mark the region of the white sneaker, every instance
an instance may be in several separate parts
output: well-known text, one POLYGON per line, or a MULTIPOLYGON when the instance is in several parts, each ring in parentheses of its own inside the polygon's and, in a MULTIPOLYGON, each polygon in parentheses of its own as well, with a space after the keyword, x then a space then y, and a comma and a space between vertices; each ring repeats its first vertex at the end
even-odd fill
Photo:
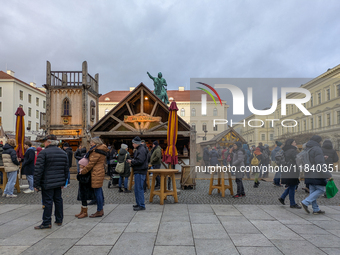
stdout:
POLYGON ((8 193, 6 197, 9 198, 16 198, 18 196, 14 194, 10 195, 8 193))
POLYGON ((34 193, 34 190, 26 189, 28 190, 22 191, 26 194, 31 193, 34 193))
POLYGON ((6 193, 3 192, 2 195, 2 197, 6 197, 6 193))

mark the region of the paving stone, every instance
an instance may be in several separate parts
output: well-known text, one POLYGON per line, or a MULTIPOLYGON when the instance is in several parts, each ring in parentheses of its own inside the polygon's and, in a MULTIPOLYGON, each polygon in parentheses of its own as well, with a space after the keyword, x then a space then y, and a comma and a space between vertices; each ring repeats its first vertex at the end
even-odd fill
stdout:
POLYGON ((78 239, 72 238, 45 238, 36 244, 25 250, 24 254, 27 255, 47 255, 45 254, 61 255, 65 253, 78 241, 78 239))
POLYGON ((303 240, 300 236, 291 230, 281 223, 277 221, 262 221, 252 220, 251 222, 269 239, 278 239, 303 240))
POLYGON ((273 244, 262 234, 229 234, 229 235, 233 242, 235 246, 245 246, 258 247, 269 246, 273 246, 273 244))
POLYGON ((76 245, 108 245, 113 245, 118 239, 125 229, 127 225, 127 223, 98 223, 94 228, 90 230, 87 234, 78 241, 76 245))
POLYGON ((81 255, 88 254, 103 255, 107 255, 110 251, 112 247, 113 246, 74 246, 64 255, 81 255))
POLYGON ((131 222, 159 222, 161 218, 162 214, 162 212, 152 212, 140 211, 136 213, 131 222))
POLYGON ((221 215, 228 215, 226 216, 235 215, 243 215, 232 205, 213 205, 211 206, 216 215, 220 216, 221 215))
POLYGON ((143 222, 139 221, 141 222, 130 222, 128 226, 125 231, 126 232, 148 232, 153 233, 151 232, 157 233, 159 226, 159 221, 151 222, 143 222))
POLYGON ((0 207, 0 215, 6 212, 11 211, 24 206, 25 205, 20 204, 22 205, 18 204, 2 204, 0 207))
POLYGON ((263 210, 259 207, 255 205, 235 205, 236 209, 237 209, 246 217, 250 220, 274 220, 274 218, 268 214, 263 210))
POLYGON ((321 248, 321 250, 322 250, 329 255, 339 255, 340 253, 340 248, 321 248))
POLYGON ((212 213, 190 213, 190 220, 192 224, 216 224, 220 223, 217 217, 212 213))
POLYGON ((116 254, 119 255, 123 254, 146 255, 151 255, 153 251, 153 247, 155 242, 156 237, 156 233, 123 233, 122 235, 116 243, 109 254, 112 255, 116 254))
POLYGON ((222 223, 227 232, 227 233, 232 234, 259 234, 261 233, 252 223, 247 220, 240 220, 233 218, 233 220, 222 221, 222 223))
POLYGON ((187 215, 188 213, 188 205, 186 204, 167 204, 163 206, 165 207, 164 208, 163 215, 168 215, 166 214, 174 215, 172 214, 181 215, 187 215))
POLYGON ((89 218, 73 221, 65 225, 64 225, 59 229, 47 237, 48 238, 56 238, 60 239, 61 238, 76 238, 80 239, 81 238, 89 232, 97 223, 98 222, 93 222, 92 219, 89 218), (87 219, 92 221, 86 221, 87 219))
POLYGON ((0 239, 8 238, 9 237, 27 228, 28 227, 33 226, 41 222, 36 222, 25 219, 17 218, 17 219, 10 221, 7 223, 0 226, 0 239))
POLYGON ((180 214, 179 215, 173 214, 163 214, 162 219, 161 217, 161 222, 190 222, 189 214, 184 215, 180 214))
POLYGON ((306 225, 302 225, 296 224, 298 225, 286 225, 286 227, 287 227, 293 231, 300 235, 301 234, 316 234, 320 235, 321 234, 328 234, 330 233, 321 228, 315 225, 310 224, 306 225))
POLYGON ((196 254, 194 246, 155 246, 154 248, 153 255, 175 255, 173 254, 180 255, 194 255, 196 254))
POLYGON ((3 255, 18 255, 20 254, 30 247, 31 246, 0 246, 0 254, 3 255))
POLYGON ((193 204, 190 204, 188 205, 189 213, 212 213, 214 212, 211 207, 210 205, 193 204))
POLYGON ((156 245, 162 246, 165 245, 175 246, 180 245, 194 245, 192 232, 191 230, 191 226, 189 222, 161 222, 160 225, 156 241, 156 245))
POLYGON ((225 230, 221 224, 192 224, 193 235, 195 239, 229 239, 227 232, 225 230))
POLYGON ((316 247, 311 243, 307 241, 303 240, 304 241, 286 240, 271 240, 278 249, 284 254, 289 254, 310 255, 323 255, 327 254, 325 253, 320 249, 316 247))
POLYGON ((314 245, 318 247, 325 248, 332 248, 334 247, 339 248, 340 246, 340 238, 334 235, 328 234, 330 235, 317 235, 305 234, 300 235, 314 245))
POLYGON ((224 239, 226 240, 220 239, 195 239, 195 243, 197 254, 198 255, 204 255, 208 254, 210 255, 231 254, 229 255, 235 254, 239 254, 236 248, 230 239, 224 239))
POLYGON ((137 211, 133 211, 133 209, 132 204, 123 204, 118 206, 109 213, 102 221, 104 223, 129 223, 135 215, 137 211))
POLYGON ((340 230, 340 222, 333 220, 328 220, 326 221, 310 221, 314 224, 325 230, 340 230))
POLYGON ((265 255, 281 255, 283 254, 280 250, 275 247, 239 247, 237 248, 241 255, 260 255, 258 254, 265 255))

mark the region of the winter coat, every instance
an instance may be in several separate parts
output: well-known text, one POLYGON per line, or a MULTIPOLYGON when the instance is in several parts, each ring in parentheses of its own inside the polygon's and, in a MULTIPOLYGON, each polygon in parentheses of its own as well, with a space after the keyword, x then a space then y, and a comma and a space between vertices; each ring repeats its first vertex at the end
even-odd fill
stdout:
POLYGON ((162 155, 162 151, 160 146, 159 145, 155 147, 151 152, 152 152, 150 162, 151 165, 157 165, 161 164, 162 155))
POLYGON ((2 155, 4 166, 5 172, 10 172, 17 171, 19 170, 19 166, 20 164, 17 158, 17 156, 16 152, 12 146, 8 144, 4 144, 6 145, 2 148, 4 149, 2 155))
POLYGON ((209 161, 210 160, 209 151, 207 147, 205 147, 203 151, 203 160, 205 161, 209 161))
POLYGON ((149 149, 145 143, 141 145, 145 146, 144 147, 147 153, 147 162, 150 163, 151 157, 151 151, 150 153, 149 149))
POLYGON ((271 155, 271 161, 274 161, 275 163, 275 156, 277 152, 281 150, 282 149, 278 146, 277 146, 272 150, 271 155))
POLYGON ((213 166, 219 165, 219 161, 218 160, 219 156, 217 151, 214 149, 212 149, 209 154, 210 160, 210 165, 213 166))
MULTIPOLYGON (((328 156, 329 157, 325 158, 325 162, 328 166, 332 166, 334 163, 338 162, 339 158, 336 152, 333 148, 333 146, 330 140, 325 140, 322 147, 322 150, 324 154, 324 156, 328 156)), ((328 168, 331 169, 331 167, 328 168)))
POLYGON ((233 157, 231 165, 236 167, 236 178, 242 178, 243 176, 243 172, 240 171, 242 165, 243 167, 244 165, 244 159, 246 155, 245 156, 245 151, 243 149, 239 149, 235 150, 235 148, 232 153, 233 153, 233 157))
POLYGON ((124 172, 121 174, 119 175, 122 177, 129 177, 130 175, 130 164, 126 162, 127 159, 131 159, 130 154, 124 149, 120 149, 119 152, 117 159, 118 163, 120 163, 125 162, 124 167, 124 172), (125 160, 125 156, 127 154, 126 158, 125 160))
POLYGON ((34 175, 34 171, 35 163, 34 165, 35 157, 35 150, 37 150, 33 147, 31 147, 27 149, 24 155, 24 160, 22 164, 21 170, 22 174, 27 175, 34 175))
POLYGON ((244 149, 245 153, 246 161, 245 161, 248 166, 250 163, 251 153, 249 149, 248 150, 248 146, 247 144, 243 144, 242 147, 244 149))
POLYGON ((89 163, 81 172, 81 174, 85 174, 91 171, 91 187, 94 188, 101 188, 103 185, 103 183, 105 175, 105 170, 104 165, 106 164, 106 160, 107 152, 109 151, 106 145, 103 144, 93 147, 89 153, 89 163))
POLYGON ((42 188, 46 190, 51 189, 57 188, 65 186, 69 171, 68 157, 66 152, 56 146, 50 145, 43 150, 38 155, 35 167, 34 174, 34 188, 42 188))
POLYGON ((148 168, 148 150, 146 150, 145 146, 141 144, 136 148, 136 149, 134 153, 134 157, 132 161, 131 160, 131 165, 133 168, 134 174, 141 174, 146 175, 148 168))
POLYGON ((111 148, 107 154, 107 160, 109 161, 115 159, 117 159, 117 154, 118 154, 116 150, 113 148, 111 148))
POLYGON ((2 155, 3 151, 3 146, 4 145, 0 144, 0 166, 1 166, 5 165, 3 163, 2 155))
POLYGON ((288 145, 290 146, 285 146, 281 149, 283 149, 286 163, 285 166, 291 171, 285 172, 287 171, 282 171, 281 176, 281 183, 289 186, 298 185, 299 183, 299 178, 300 172, 298 167, 297 166, 296 161, 296 157, 299 152, 298 151, 296 147, 292 145, 288 145))
POLYGON ((86 148, 84 147, 79 150, 78 148, 74 154, 75 159, 79 161, 80 160, 86 155, 86 148))
MULTIPOLYGON (((320 144, 317 142, 313 140, 309 140, 306 145, 306 149, 309 150, 310 148, 309 155, 309 159, 313 167, 313 168, 317 169, 317 165, 321 165, 325 164, 325 161, 323 152, 320 144)), ((319 172, 319 173, 315 171, 305 171, 305 184, 309 184, 316 185, 326 186, 327 182, 326 178, 327 179, 331 177, 331 176, 330 172, 319 172)))
POLYGON ((72 165, 73 152, 71 147, 69 147, 64 150, 67 154, 68 158, 68 160, 69 168, 73 166, 72 165))

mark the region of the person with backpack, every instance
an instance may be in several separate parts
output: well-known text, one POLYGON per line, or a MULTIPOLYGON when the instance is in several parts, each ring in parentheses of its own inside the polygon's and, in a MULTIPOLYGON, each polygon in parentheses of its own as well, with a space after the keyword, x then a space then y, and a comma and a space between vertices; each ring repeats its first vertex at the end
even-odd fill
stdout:
POLYGON ((309 165, 307 170, 306 165, 303 170, 305 171, 305 183, 309 185, 309 189, 310 193, 308 197, 304 199, 301 203, 301 205, 307 213, 311 213, 310 212, 307 206, 312 205, 313 210, 313 214, 323 214, 326 212, 321 210, 317 204, 317 200, 326 190, 327 179, 333 177, 329 171, 313 171, 313 169, 317 169, 321 167, 325 164, 325 159, 324 154, 322 150, 321 145, 322 138, 317 135, 313 135, 306 145, 306 149, 308 150, 309 165))
MULTIPOLYGON (((324 153, 325 162, 328 167, 328 170, 331 170, 333 167, 334 163, 338 162, 339 158, 336 151, 333 148, 333 146, 331 140, 326 139, 323 143, 322 148, 323 153, 324 153)), ((325 192, 324 196, 327 197, 326 193, 325 192)))
POLYGON ((120 164, 124 164, 122 166, 124 170, 122 173, 119 173, 120 177, 118 187, 119 185, 119 192, 123 192, 122 188, 122 184, 124 181, 124 193, 131 193, 130 189, 129 191, 128 188, 128 179, 130 175, 130 164, 127 163, 127 159, 131 159, 130 155, 128 151, 128 146, 125 144, 121 144, 121 148, 119 151, 119 153, 117 159, 118 163, 116 169, 117 171, 118 169, 120 164))
POLYGON ((255 166, 257 170, 255 171, 255 175, 254 188, 258 188, 258 187, 260 183, 258 180, 260 173, 260 169, 262 165, 263 159, 261 151, 259 147, 256 147, 256 148, 252 155, 250 160, 251 166, 255 166))
MULTIPOLYGON (((275 142, 276 146, 272 151, 271 154, 271 160, 273 168, 279 165, 276 163, 276 159, 275 157, 278 152, 282 150, 281 148, 282 144, 280 141, 277 141, 275 142)), ((281 172, 279 171, 277 172, 276 172, 273 180, 273 184, 278 187, 282 187, 281 183, 280 185, 281 172)))
POLYGON ((295 140, 293 139, 287 139, 283 148, 282 149, 284 152, 285 162, 286 162, 285 166, 287 169, 287 171, 283 171, 281 175, 281 182, 282 184, 286 184, 286 186, 288 186, 281 196, 278 200, 284 205, 286 205, 284 201, 288 194, 289 194, 290 206, 290 208, 299 209, 302 207, 295 203, 295 190, 297 186, 299 183, 299 173, 296 162, 296 157, 298 153, 295 140))
MULTIPOLYGON (((248 144, 243 144, 242 147, 243 148, 245 152, 244 163, 245 166, 249 166, 250 165, 250 161, 251 155, 248 144)), ((250 173, 249 171, 244 173, 246 174, 246 175, 249 180, 250 178, 250 173)))
POLYGON ((235 179, 237 186, 237 194, 233 197, 236 198, 237 198, 245 196, 244 188, 242 180, 243 174, 244 173, 240 171, 242 166, 245 166, 244 161, 245 155, 246 155, 245 151, 242 147, 242 143, 238 141, 233 146, 233 159, 231 165, 235 167, 236 167, 236 179, 235 179))
POLYGON ((16 152, 14 148, 16 147, 16 140, 14 139, 8 139, 7 142, 3 148, 2 158, 3 158, 4 169, 7 175, 7 183, 5 189, 2 194, 3 197, 14 198, 18 196, 14 194, 13 195, 14 189, 14 187, 16 183, 20 163, 19 163, 16 152))
POLYGON ((262 155, 262 163, 261 165, 259 178, 267 178, 268 176, 268 171, 264 173, 263 174, 262 167, 262 166, 266 166, 268 167, 270 163, 270 152, 269 147, 266 143, 262 148, 260 147, 262 155))

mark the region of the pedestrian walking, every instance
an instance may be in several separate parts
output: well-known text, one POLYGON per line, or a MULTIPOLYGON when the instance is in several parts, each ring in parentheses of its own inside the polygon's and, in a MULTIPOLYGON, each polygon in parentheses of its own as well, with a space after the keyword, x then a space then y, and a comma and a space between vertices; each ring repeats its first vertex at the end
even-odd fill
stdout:
POLYGON ((145 210, 144 189, 144 183, 146 179, 146 176, 148 168, 148 152, 145 148, 141 143, 141 139, 137 135, 132 141, 133 146, 135 149, 134 156, 132 160, 130 159, 126 160, 132 165, 134 172, 135 187, 134 188, 135 193, 136 205, 133 205, 133 209, 136 211, 145 210))
POLYGON ((24 159, 21 168, 21 174, 25 175, 29 185, 29 188, 23 192, 27 194, 30 193, 34 193, 33 181, 34 177, 35 157, 35 152, 36 150, 33 146, 32 148, 32 143, 29 141, 25 141, 24 146, 25 150, 24 159))
POLYGON ((51 219, 53 203, 55 208, 54 212, 55 218, 55 223, 59 226, 61 226, 63 221, 63 208, 62 189, 65 185, 69 172, 68 157, 65 151, 57 147, 59 143, 55 135, 49 135, 42 139, 46 148, 39 153, 35 167, 34 174, 34 189, 38 192, 41 188, 42 199, 44 207, 43 217, 43 221, 41 225, 34 227, 36 229, 42 229, 51 228, 51 219))
POLYGON ((245 164, 244 163, 244 159, 246 155, 245 151, 242 147, 242 143, 238 141, 233 146, 233 158, 231 166, 236 167, 236 179, 235 179, 237 186, 237 194, 233 197, 236 198, 246 196, 245 193, 243 184, 242 180, 243 176, 243 172, 241 172, 241 167, 243 166, 244 168, 245 164))
POLYGON ((118 163, 120 163, 124 164, 124 172, 120 174, 119 183, 119 192, 123 192, 122 185, 123 183, 124 187, 124 193, 131 193, 131 192, 128 188, 128 179, 130 175, 131 171, 130 170, 130 164, 126 161, 129 159, 131 159, 130 155, 128 151, 128 146, 125 144, 121 144, 121 148, 119 151, 118 157, 117 159, 118 163))
POLYGON ((86 154, 86 147, 84 147, 81 145, 79 145, 78 148, 74 154, 74 158, 76 159, 77 168, 77 172, 78 174, 80 169, 79 162, 86 154))
MULTIPOLYGON (((275 157, 278 151, 279 152, 281 150, 282 144, 280 141, 277 141, 275 142, 276 146, 272 151, 271 154, 271 164, 273 167, 274 170, 276 166, 277 166, 275 157)), ((273 183, 275 186, 279 187, 283 186, 280 183, 281 176, 281 172, 279 171, 277 171, 274 176, 273 183)))
MULTIPOLYGON (((72 162, 73 154, 72 148, 70 147, 69 143, 65 142, 63 145, 63 150, 67 153, 69 166, 69 171, 72 166, 72 162)), ((68 185, 70 185, 70 170, 68 173, 68 185)))
POLYGON ((2 194, 3 197, 14 198, 18 196, 14 194, 13 195, 14 189, 14 188, 17 178, 20 163, 18 161, 16 152, 14 149, 16 146, 16 141, 13 139, 8 139, 7 143, 4 145, 3 150, 2 156, 4 165, 5 173, 6 171, 8 181, 7 182, 5 189, 2 194))
MULTIPOLYGON (((151 151, 151 153, 150 164, 151 164, 153 169, 160 169, 161 167, 162 154, 162 150, 158 143, 158 141, 154 141, 153 143, 153 147, 151 151)), ((157 175, 156 180, 155 188, 158 189, 160 188, 160 176, 158 176, 157 175)))
MULTIPOLYGON (((310 171, 307 171, 306 166, 304 170, 305 172, 305 183, 309 185, 309 192, 310 190, 309 196, 302 201, 301 204, 304 209, 307 213, 310 213, 308 206, 312 204, 313 214, 322 214, 326 213, 320 209, 317 203, 317 200, 326 190, 327 179, 331 178, 332 174, 328 171, 311 171, 311 169, 318 169, 324 165, 325 161, 324 154, 322 150, 321 145, 322 138, 317 135, 313 135, 306 145, 306 149, 310 151, 308 151, 308 156, 310 163, 308 167, 310 171)), ((323 168, 323 170, 329 170, 324 168, 323 168)))
MULTIPOLYGON (((91 186, 91 171, 86 174, 77 174, 77 179, 79 182, 78 192, 77 199, 79 202, 80 200, 82 204, 80 213, 75 215, 78 219, 82 219, 83 218, 88 217, 88 205, 87 200, 93 200, 95 199, 95 195, 94 190, 91 186)), ((80 169, 83 170, 89 163, 89 162, 88 158, 85 158, 85 157, 78 161, 80 169)))
POLYGON ((285 203, 284 201, 287 195, 289 195, 290 204, 290 208, 301 209, 301 206, 297 205, 295 201, 295 192, 296 188, 299 183, 299 171, 295 170, 297 169, 296 158, 297 154, 299 153, 297 149, 295 140, 293 139, 287 139, 283 148, 281 149, 284 151, 284 155, 286 163, 285 166, 287 167, 288 171, 283 171, 281 177, 282 175, 281 182, 282 184, 286 184, 287 188, 286 189, 278 200, 284 205, 285 203))
POLYGON ((97 211, 93 214, 89 216, 90 218, 101 217, 104 215, 103 205, 104 201, 103 191, 102 188, 105 175, 105 170, 104 166, 106 162, 106 158, 108 150, 107 146, 103 143, 101 139, 97 137, 91 139, 90 144, 91 147, 85 156, 89 161, 89 164, 80 170, 80 174, 84 175, 91 171, 91 186, 94 190, 97 206, 97 211))

